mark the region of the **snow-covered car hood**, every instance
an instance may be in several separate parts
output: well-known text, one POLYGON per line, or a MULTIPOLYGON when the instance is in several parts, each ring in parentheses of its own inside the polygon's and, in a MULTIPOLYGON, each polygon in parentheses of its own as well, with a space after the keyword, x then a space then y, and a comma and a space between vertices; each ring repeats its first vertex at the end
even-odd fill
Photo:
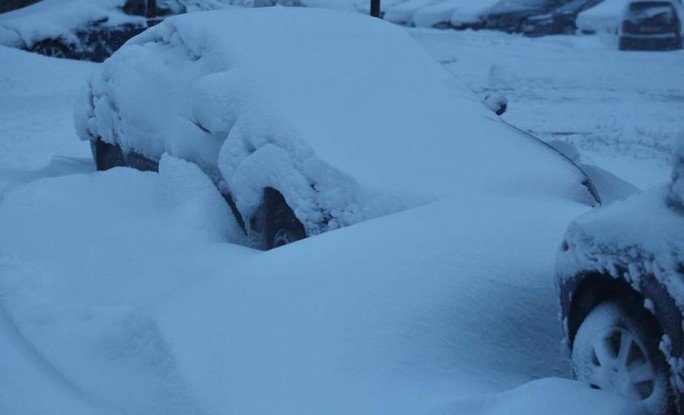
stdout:
POLYGON ((225 181, 240 211, 248 217, 261 201, 263 187, 271 186, 281 191, 299 219, 309 231, 333 229, 474 188, 523 196, 545 195, 588 200, 589 195, 581 185, 585 177, 575 165, 539 141, 499 120, 466 88, 413 41, 405 31, 388 23, 356 14, 297 8, 237 9, 172 17, 128 42, 94 73, 75 108, 76 130, 83 140, 99 138, 156 160, 165 152, 197 163, 217 181, 225 181))

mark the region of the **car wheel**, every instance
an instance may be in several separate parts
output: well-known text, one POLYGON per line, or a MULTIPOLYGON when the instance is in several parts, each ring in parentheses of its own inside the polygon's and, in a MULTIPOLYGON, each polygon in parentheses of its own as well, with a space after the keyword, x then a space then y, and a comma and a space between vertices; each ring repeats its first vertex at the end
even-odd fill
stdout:
POLYGON ((48 40, 37 43, 32 49, 35 52, 45 56, 57 58, 69 59, 74 57, 74 53, 64 44, 56 40, 48 40))
POLYGON ((607 302, 598 305, 591 311, 579 327, 573 345, 572 360, 576 377, 594 388, 609 390, 640 402, 650 415, 662 415, 671 413, 671 403, 669 383, 669 370, 664 356, 658 348, 660 336, 653 328, 657 324, 652 316, 644 310, 639 312, 615 302, 607 302))
POLYGON ((684 44, 684 40, 681 35, 678 34, 674 43, 674 50, 679 50, 683 48, 684 44))
POLYGON ((628 42, 624 38, 620 37, 619 39, 618 46, 618 50, 623 51, 630 50, 628 42))
POLYGON ((266 230, 265 234, 266 240, 266 249, 276 248, 305 238, 306 234, 303 224, 297 219, 292 209, 289 207, 284 198, 277 190, 268 187, 265 192, 266 207, 267 211, 266 218, 266 230))
POLYGON ((91 147, 97 170, 102 171, 110 169, 115 167, 126 166, 126 165, 123 153, 121 149, 118 145, 107 143, 99 139, 91 140, 91 147))

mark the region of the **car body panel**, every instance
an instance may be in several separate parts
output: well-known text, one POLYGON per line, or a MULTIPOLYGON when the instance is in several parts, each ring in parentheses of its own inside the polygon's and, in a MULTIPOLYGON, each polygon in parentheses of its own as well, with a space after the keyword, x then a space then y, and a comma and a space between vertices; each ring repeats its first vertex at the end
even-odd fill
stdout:
POLYGON ((593 307, 604 301, 619 301, 633 307, 645 308, 656 316, 663 334, 660 346, 671 369, 673 390, 680 396, 684 393, 684 365, 684 335, 682 331, 682 316, 684 312, 684 238, 684 206, 673 201, 675 190, 674 184, 655 188, 583 215, 574 221, 568 229, 556 260, 556 273, 566 345, 570 350, 580 324, 593 307))

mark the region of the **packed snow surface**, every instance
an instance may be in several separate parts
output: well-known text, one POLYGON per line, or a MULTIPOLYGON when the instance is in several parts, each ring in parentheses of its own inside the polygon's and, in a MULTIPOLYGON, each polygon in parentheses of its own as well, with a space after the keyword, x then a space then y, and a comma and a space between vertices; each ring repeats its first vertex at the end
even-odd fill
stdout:
POLYGON ((83 140, 98 138, 157 160, 163 152, 196 162, 220 181, 224 180, 246 221, 260 204, 265 186, 280 190, 309 234, 348 225, 478 187, 530 195, 553 194, 590 203, 588 192, 581 185, 583 174, 572 164, 542 143, 501 121, 399 27, 359 14, 301 8, 264 8, 188 14, 171 18, 137 37, 113 55, 91 79, 76 109, 76 127, 83 140))
POLYGON ((439 61, 474 91, 483 97, 493 92, 503 94, 508 100, 508 107, 503 119, 549 142, 563 141, 574 145, 581 153, 580 162, 597 166, 614 173, 643 190, 667 182, 670 175, 674 138, 682 129, 681 121, 684 117, 684 80, 681 69, 684 65, 684 50, 660 53, 644 52, 625 52, 617 50, 617 37, 591 36, 551 36, 534 39, 488 31, 445 31, 413 29, 409 32, 439 61))

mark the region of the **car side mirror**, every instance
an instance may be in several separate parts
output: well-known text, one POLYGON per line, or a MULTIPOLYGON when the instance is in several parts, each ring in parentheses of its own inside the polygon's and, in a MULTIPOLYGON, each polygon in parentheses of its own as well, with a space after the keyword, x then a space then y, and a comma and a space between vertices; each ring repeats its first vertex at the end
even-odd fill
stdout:
POLYGON ((508 103, 507 98, 503 95, 499 93, 494 92, 490 92, 483 97, 483 102, 487 108, 489 108, 491 111, 500 116, 506 112, 508 103))

